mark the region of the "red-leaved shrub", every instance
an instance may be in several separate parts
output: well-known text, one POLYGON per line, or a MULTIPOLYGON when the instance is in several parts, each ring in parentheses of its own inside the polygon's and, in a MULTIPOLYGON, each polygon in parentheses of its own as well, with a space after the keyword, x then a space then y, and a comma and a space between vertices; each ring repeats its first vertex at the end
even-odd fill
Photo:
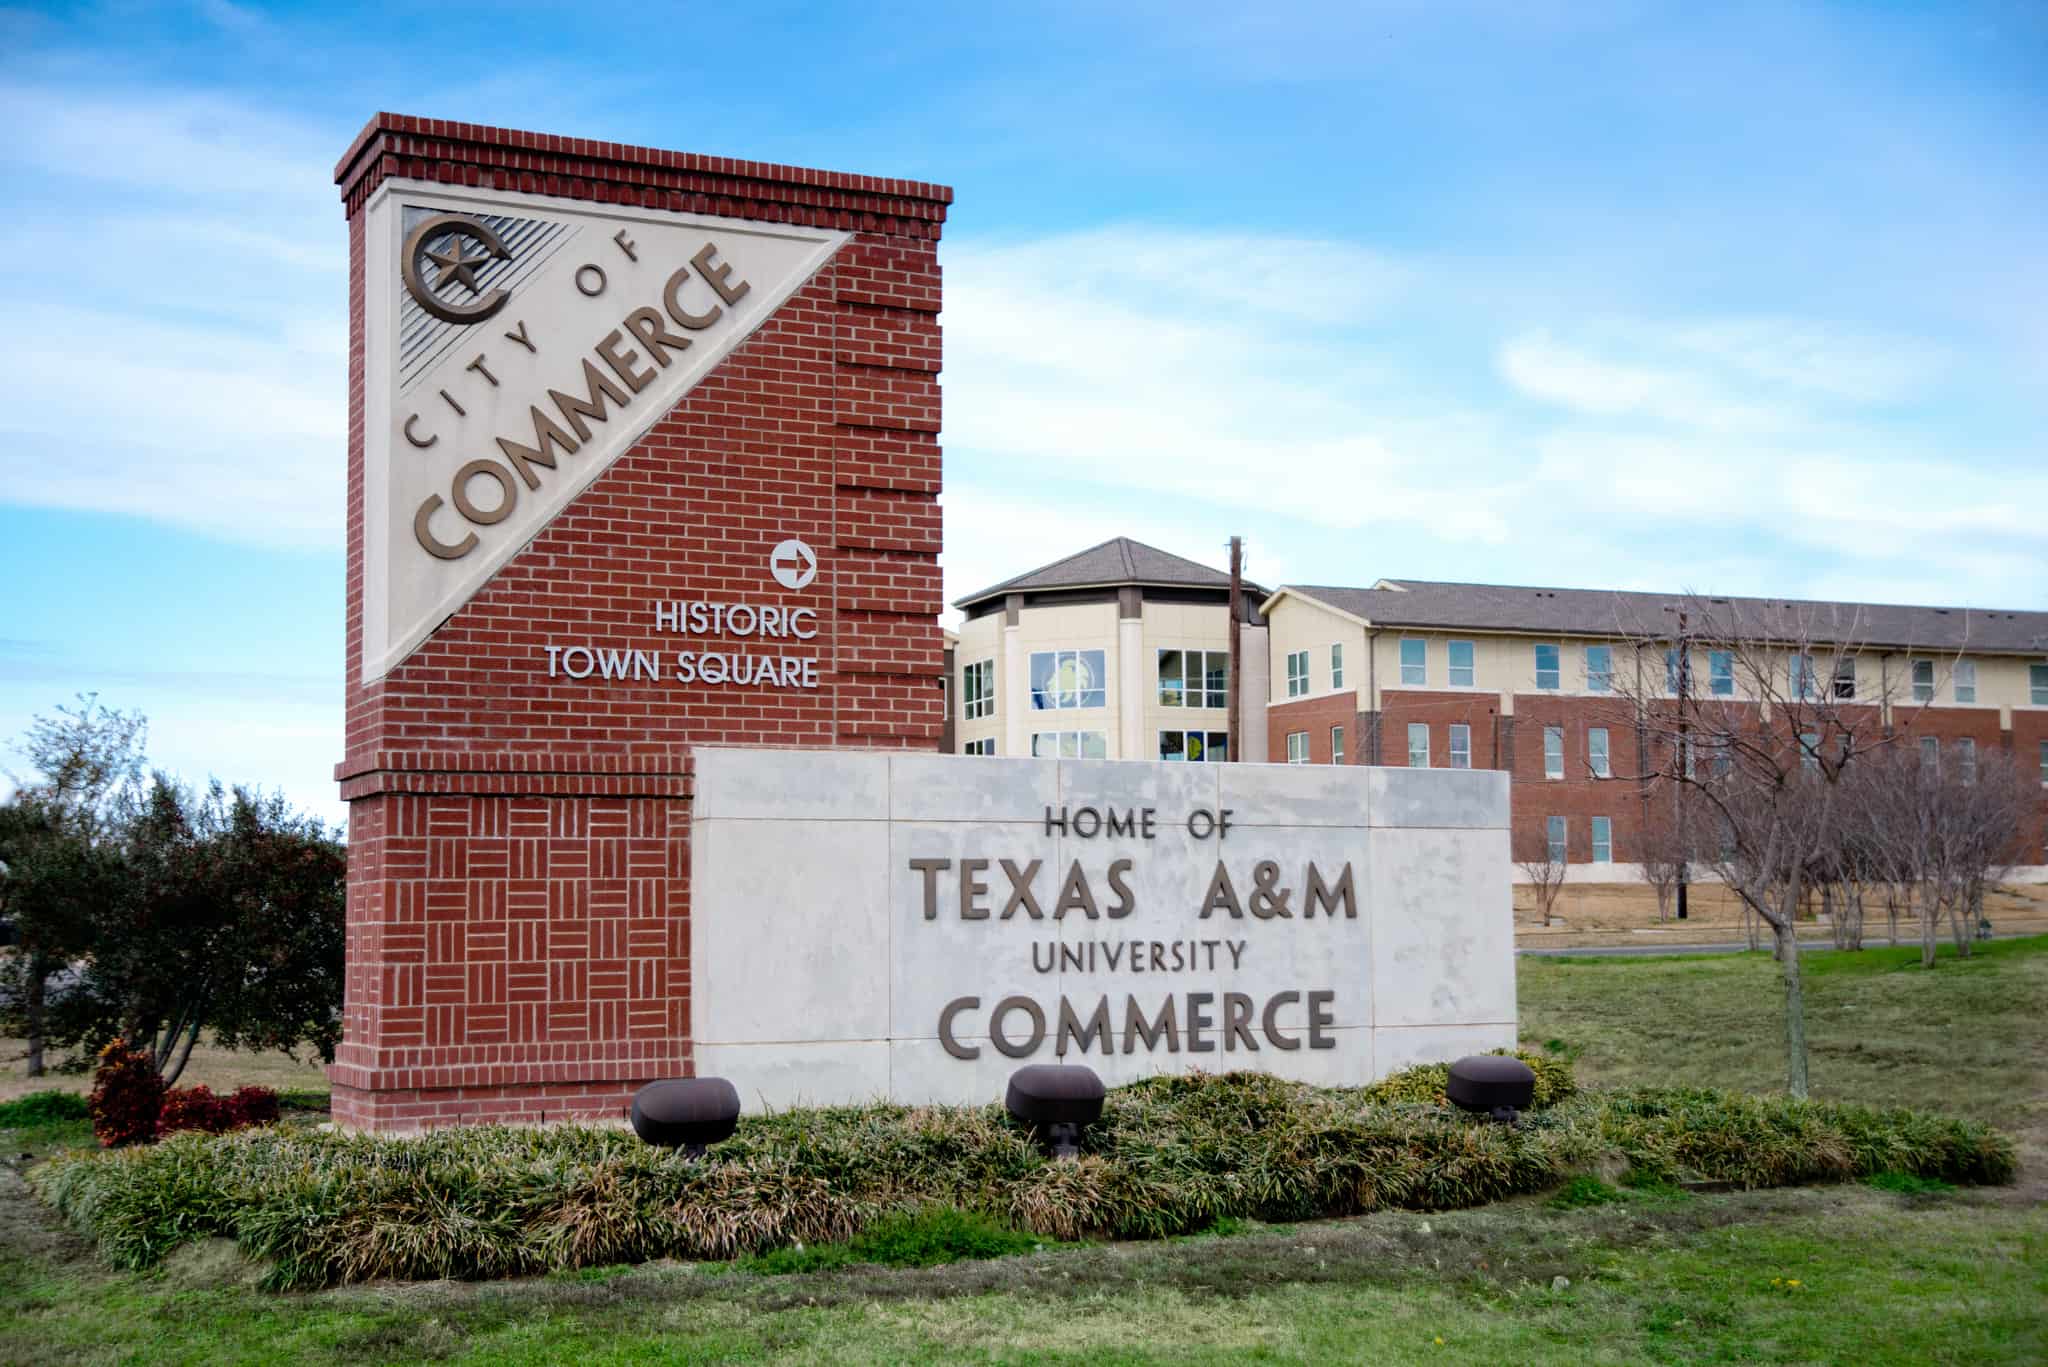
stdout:
POLYGON ((87 1109, 95 1134, 103 1146, 112 1147, 155 1139, 165 1094, 165 1085, 149 1053, 117 1037, 101 1050, 87 1109))
POLYGON ((233 1127, 233 1120, 228 1099, 217 1096, 204 1084, 186 1088, 173 1088, 164 1095, 159 1118, 159 1135, 186 1130, 197 1130, 209 1133, 221 1133, 233 1127))
POLYGON ((227 1100, 237 1127, 276 1124, 281 1114, 280 1099, 276 1091, 267 1087, 251 1085, 240 1088, 227 1100))
POLYGON ((279 1099, 274 1089, 258 1086, 246 1086, 227 1096, 218 1095, 202 1084, 187 1088, 172 1089, 164 1097, 160 1114, 159 1133, 166 1134, 182 1130, 195 1130, 218 1134, 249 1126, 275 1123, 280 1113, 279 1099))

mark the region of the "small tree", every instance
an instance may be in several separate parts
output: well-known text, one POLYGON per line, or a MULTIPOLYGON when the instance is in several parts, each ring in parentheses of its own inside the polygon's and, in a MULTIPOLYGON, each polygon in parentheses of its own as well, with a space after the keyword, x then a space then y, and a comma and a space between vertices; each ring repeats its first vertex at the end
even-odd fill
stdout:
POLYGON ((1671 920, 1680 884, 1687 879, 1691 865, 1698 862, 1691 835, 1698 825, 1698 819, 1688 822, 1682 806, 1692 800, 1682 785, 1656 785, 1645 801, 1643 819, 1637 841, 1644 877, 1656 893, 1659 922, 1671 920))
POLYGON ((1566 862, 1550 846, 1546 836, 1539 836, 1536 840, 1524 842, 1520 857, 1516 861, 1531 889, 1542 919, 1541 924, 1546 927, 1551 926, 1554 905, 1565 883, 1567 872, 1566 862))
POLYGON ((92 957, 56 1015, 67 1042, 95 1047, 121 1035, 145 1051, 169 1084, 180 1076, 203 1029, 210 1029, 225 1048, 289 1048, 309 1042, 330 1062, 340 1033, 338 1011, 342 995, 345 855, 320 821, 292 814, 281 799, 213 785, 201 796, 187 794, 158 774, 141 812, 128 826, 121 893, 97 916, 92 957))
POLYGON ((108 900, 119 880, 116 834, 139 797, 147 724, 141 713, 106 709, 93 694, 82 694, 74 707, 57 706, 54 715, 35 717, 19 748, 33 771, 14 775, 18 791, 0 810, 0 922, 8 928, 15 950, 0 961, 0 998, 8 1004, 6 1015, 25 1038, 27 1076, 44 1075, 49 979, 89 951, 93 912, 108 900))

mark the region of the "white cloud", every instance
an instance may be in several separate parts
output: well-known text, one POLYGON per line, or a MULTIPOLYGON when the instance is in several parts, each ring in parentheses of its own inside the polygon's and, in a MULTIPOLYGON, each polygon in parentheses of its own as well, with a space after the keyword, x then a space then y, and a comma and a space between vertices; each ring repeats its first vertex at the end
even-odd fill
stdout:
MULTIPOLYGON (((1415 473, 1457 462, 1469 472, 1492 456, 1483 449, 1484 424, 1461 423, 1455 406, 1417 404, 1409 377, 1381 343, 1367 344, 1359 335, 1416 287, 1414 270, 1347 245, 1125 227, 1017 246, 947 248, 947 405, 948 450, 1007 469, 1022 464, 1047 476, 1150 491, 1348 530, 1388 516, 1421 516, 1436 492, 1415 473)), ((1490 540, 1506 534, 1499 516, 1481 507, 1444 527, 1458 539, 1490 540)))

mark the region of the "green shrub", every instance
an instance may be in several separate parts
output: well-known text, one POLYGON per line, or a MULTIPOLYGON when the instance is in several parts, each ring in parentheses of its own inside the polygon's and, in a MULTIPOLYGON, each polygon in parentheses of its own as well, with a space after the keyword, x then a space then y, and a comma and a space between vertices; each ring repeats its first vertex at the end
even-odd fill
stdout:
MULTIPOLYGON (((1440 1063, 1416 1066, 1396 1072, 1361 1090, 1366 1099, 1382 1103, 1403 1103, 1448 1106, 1449 1064, 1440 1063)), ((1496 1048, 1492 1053, 1502 1055, 1510 1053, 1529 1066, 1535 1076, 1532 1109, 1544 1109, 1568 1100, 1578 1092, 1576 1079, 1568 1059, 1496 1048)))
POLYGON ((1900 1172, 1879 1172, 1865 1178, 1866 1184, 1874 1188, 1904 1195, 1940 1195, 1956 1191, 1954 1184, 1935 1178, 1928 1178, 1900 1172))
POLYGON ((737 1260, 764 1272, 852 1262, 909 1262, 1004 1255, 1047 1240, 1150 1238, 1387 1209, 1443 1210, 1553 1190, 1579 1174, 1610 1166, 1658 1184, 1699 1177, 1757 1186, 1901 1173, 1953 1182, 2003 1182, 2013 1171, 2012 1141, 1984 1127, 1920 1114, 1699 1091, 1588 1093, 1531 1112, 1513 1127, 1470 1118, 1452 1108, 1384 1099, 1385 1088, 1320 1089, 1254 1074, 1159 1078, 1112 1090, 1076 1161, 1050 1161, 1001 1108, 868 1106, 753 1116, 704 1160, 690 1161, 615 1129, 474 1127, 392 1138, 277 1127, 221 1135, 175 1134, 155 1146, 64 1155, 29 1171, 31 1184, 120 1266, 146 1269, 183 1242, 224 1235, 271 1266, 271 1285, 298 1288, 356 1281, 539 1274, 665 1258, 737 1260))
POLYGON ((998 1258, 1044 1249, 1046 1239, 1000 1223, 984 1214, 941 1206, 927 1206, 887 1216, 845 1243, 811 1246, 795 1245, 751 1256, 741 1263, 748 1270, 770 1275, 814 1271, 859 1263, 901 1267, 927 1267, 961 1260, 998 1258))
POLYGON ((1622 1199, 1621 1193, 1600 1179, 1585 1174, 1571 1179, 1548 1199, 1547 1204, 1557 1209, 1576 1209, 1608 1204, 1622 1199))
POLYGON ((19 1128, 38 1127, 64 1122, 82 1121, 88 1118, 88 1104, 84 1097, 72 1092, 49 1090, 28 1094, 10 1102, 0 1103, 0 1128, 19 1128))

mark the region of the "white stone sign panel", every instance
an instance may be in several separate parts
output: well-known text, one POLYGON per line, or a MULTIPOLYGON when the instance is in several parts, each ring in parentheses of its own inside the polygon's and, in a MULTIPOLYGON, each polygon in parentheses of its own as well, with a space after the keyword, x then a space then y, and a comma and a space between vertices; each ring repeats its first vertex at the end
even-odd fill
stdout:
POLYGON ((1325 1085, 1362 1085, 1398 1068, 1515 1043, 1515 995, 1506 774, 1478 771, 1017 759, 917 754, 698 748, 692 833, 692 1031, 698 1073, 730 1077, 751 1108, 872 1101, 976 1103, 999 1099, 1012 1070, 1029 1063, 1083 1063, 1112 1085, 1161 1072, 1257 1070, 1325 1085))
MULTIPOLYGON (((364 530, 363 675, 372 680, 396 665, 813 276, 851 235, 834 230, 393 180, 382 184, 367 205, 363 504, 364 530)), ((805 585, 816 568, 794 549, 776 548, 805 585)), ((705 460, 729 460, 729 452, 705 451, 705 460)))

